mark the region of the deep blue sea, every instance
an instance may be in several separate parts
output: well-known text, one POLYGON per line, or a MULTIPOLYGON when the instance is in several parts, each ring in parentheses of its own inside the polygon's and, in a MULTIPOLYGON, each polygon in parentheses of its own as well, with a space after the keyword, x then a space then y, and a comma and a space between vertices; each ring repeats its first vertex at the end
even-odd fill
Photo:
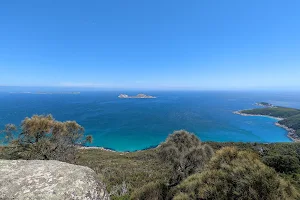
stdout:
POLYGON ((255 108, 255 102, 265 101, 276 105, 300 108, 300 92, 212 92, 190 91, 186 92, 178 91, 149 91, 144 93, 158 97, 155 99, 119 99, 117 96, 121 93, 125 93, 134 95, 142 91, 133 92, 99 91, 97 92, 82 92, 78 95, 66 94, 31 94, 0 92, 0 127, 4 127, 4 124, 11 123, 20 124, 21 120, 28 116, 35 114, 46 114, 50 113, 58 120, 75 120, 85 128, 87 134, 93 135, 94 141, 91 146, 98 146, 110 148, 119 151, 132 151, 154 146, 165 140, 167 136, 175 130, 185 129, 196 134, 203 141, 232 141, 255 142, 290 142, 285 130, 274 125, 277 120, 266 117, 247 117, 233 114, 233 111, 251 108, 255 108))

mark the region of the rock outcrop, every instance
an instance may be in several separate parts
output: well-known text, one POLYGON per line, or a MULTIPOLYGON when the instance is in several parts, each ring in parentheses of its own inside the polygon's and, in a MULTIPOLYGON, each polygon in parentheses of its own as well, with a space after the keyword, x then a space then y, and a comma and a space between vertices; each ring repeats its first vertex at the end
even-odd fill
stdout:
POLYGON ((55 200, 106 200, 110 199, 103 183, 97 181, 96 175, 94 171, 88 167, 80 166, 52 160, 51 161, 37 160, 0 160, 0 199, 11 200, 11 199, 18 200, 55 200))

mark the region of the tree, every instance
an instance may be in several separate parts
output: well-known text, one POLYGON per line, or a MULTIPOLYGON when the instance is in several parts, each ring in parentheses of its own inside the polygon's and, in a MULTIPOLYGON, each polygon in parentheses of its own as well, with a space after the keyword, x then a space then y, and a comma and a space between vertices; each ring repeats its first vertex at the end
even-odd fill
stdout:
POLYGON ((176 131, 167 138, 166 142, 160 145, 158 154, 161 160, 170 164, 172 168, 172 173, 170 181, 170 187, 174 186, 180 183, 184 179, 195 172, 199 172, 210 159, 214 153, 212 148, 208 145, 204 144, 204 146, 199 139, 195 135, 188 132, 184 130, 179 130, 181 131, 176 131))
POLYGON ((4 130, 0 130, 0 134, 4 134, 4 137, 2 139, 2 143, 6 144, 11 142, 13 140, 15 133, 16 135, 17 127, 15 125, 11 124, 7 124, 7 126, 6 124, 4 130))
POLYGON ((50 159, 70 162, 74 162, 76 157, 77 147, 85 144, 92 141, 92 137, 90 136, 84 137, 84 128, 74 121, 69 121, 63 122, 57 121, 50 115, 35 115, 30 118, 26 118, 22 121, 21 126, 18 137, 14 139, 12 132, 17 131, 16 125, 6 125, 6 129, 1 132, 5 134, 5 138, 9 138, 9 144, 8 149, 10 154, 13 158, 30 159, 39 159, 50 160, 50 159))
POLYGON ((245 151, 239 151, 233 147, 226 147, 216 152, 217 153, 211 160, 206 169, 200 173, 195 174, 189 177, 180 184, 176 189, 177 191, 174 199, 179 199, 183 197, 186 199, 221 199, 258 200, 262 199, 266 200, 287 199, 299 199, 299 195, 293 186, 279 177, 273 169, 268 167, 261 162, 256 154, 245 151))
POLYGON ((271 156, 267 156, 263 157, 263 162, 267 165, 275 169, 277 172, 290 174, 292 173, 296 173, 299 171, 300 165, 299 159, 297 157, 288 155, 273 155, 271 156))

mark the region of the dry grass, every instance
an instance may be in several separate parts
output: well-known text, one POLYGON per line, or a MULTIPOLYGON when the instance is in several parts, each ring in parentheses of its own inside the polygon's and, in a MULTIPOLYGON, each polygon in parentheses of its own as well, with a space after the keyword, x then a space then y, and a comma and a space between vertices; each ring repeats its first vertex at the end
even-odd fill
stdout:
POLYGON ((124 181, 130 194, 134 189, 143 186, 150 182, 159 180, 168 182, 169 167, 166 164, 161 162, 158 158, 155 149, 129 153, 125 153, 113 152, 97 149, 82 149, 79 153, 79 158, 76 164, 87 166, 93 169, 98 174, 100 179, 103 180, 107 187, 108 191, 112 192, 118 186, 122 185, 124 181))

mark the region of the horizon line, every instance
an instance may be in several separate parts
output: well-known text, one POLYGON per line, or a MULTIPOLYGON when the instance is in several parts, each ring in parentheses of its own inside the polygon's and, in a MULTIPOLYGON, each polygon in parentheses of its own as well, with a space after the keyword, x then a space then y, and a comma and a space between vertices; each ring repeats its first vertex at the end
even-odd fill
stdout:
POLYGON ((81 90, 79 89, 86 90, 114 90, 112 91, 121 90, 148 90, 157 91, 166 90, 164 91, 172 90, 183 91, 181 90, 188 91, 266 91, 264 90, 279 91, 285 90, 292 91, 300 91, 300 88, 296 86, 292 87, 287 87, 289 86, 283 87, 255 87, 235 88, 207 88, 187 87, 164 87, 156 88, 142 87, 138 88, 130 87, 98 87, 78 86, 30 86, 4 85, 0 85, 0 88, 23 88, 40 89, 44 89, 42 88, 49 89, 76 89, 81 90))

